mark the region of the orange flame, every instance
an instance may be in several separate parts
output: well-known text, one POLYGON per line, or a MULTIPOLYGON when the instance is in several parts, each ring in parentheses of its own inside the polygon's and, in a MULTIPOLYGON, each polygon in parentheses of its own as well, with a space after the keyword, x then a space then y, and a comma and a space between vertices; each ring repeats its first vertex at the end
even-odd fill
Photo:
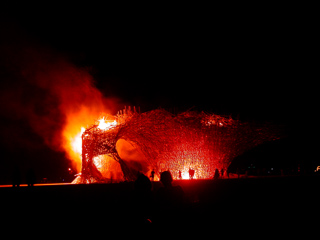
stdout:
POLYGON ((107 130, 111 128, 116 125, 117 125, 117 121, 116 120, 112 121, 109 121, 105 120, 104 116, 103 118, 98 120, 99 123, 98 128, 101 130, 107 130))
POLYGON ((87 126, 91 125, 94 120, 97 119, 100 114, 99 110, 104 110, 102 109, 91 109, 87 107, 83 107, 78 111, 74 113, 70 113, 67 115, 67 119, 66 123, 62 132, 63 141, 62 145, 68 157, 72 162, 77 171, 81 171, 81 166, 82 158, 81 160, 82 146, 82 140, 81 136, 87 126))
MULTIPOLYGON (((94 112, 88 113, 89 112, 87 108, 84 108, 83 110, 76 114, 69 116, 69 120, 68 125, 67 123, 63 132, 63 136, 65 140, 64 143, 64 147, 67 153, 69 158, 73 161, 78 171, 80 171, 81 167, 82 157, 81 159, 82 149, 82 135, 85 130, 85 126, 89 126, 93 122, 97 115, 101 115, 101 113, 94 112)), ((117 125, 117 120, 107 120, 103 117, 96 121, 99 122, 98 128, 102 130, 107 130, 117 125)))

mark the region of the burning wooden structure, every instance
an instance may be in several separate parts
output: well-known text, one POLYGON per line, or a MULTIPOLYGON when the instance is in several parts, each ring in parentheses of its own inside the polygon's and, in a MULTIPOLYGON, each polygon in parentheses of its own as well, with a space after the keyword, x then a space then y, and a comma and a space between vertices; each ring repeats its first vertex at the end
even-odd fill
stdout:
POLYGON ((82 135, 82 166, 81 173, 74 182, 79 183, 89 183, 110 181, 112 174, 107 177, 106 172, 112 172, 115 165, 110 169, 110 161, 115 163, 121 171, 123 180, 133 181, 136 177, 139 170, 148 175, 147 171, 154 171, 158 177, 160 172, 170 169, 174 179, 185 178, 190 169, 194 170, 194 178, 199 179, 213 178, 215 169, 226 169, 235 157, 263 142, 278 139, 280 134, 273 125, 244 122, 223 116, 212 114, 189 111, 174 115, 163 109, 159 109, 141 113, 129 109, 121 111, 115 116, 105 116, 84 131, 82 135), (134 146, 141 154, 143 163, 148 168, 143 170, 136 167, 143 164, 133 164, 120 157, 117 147, 118 140, 124 140, 134 146), (108 160, 102 158, 98 160, 100 156, 107 156, 108 160))

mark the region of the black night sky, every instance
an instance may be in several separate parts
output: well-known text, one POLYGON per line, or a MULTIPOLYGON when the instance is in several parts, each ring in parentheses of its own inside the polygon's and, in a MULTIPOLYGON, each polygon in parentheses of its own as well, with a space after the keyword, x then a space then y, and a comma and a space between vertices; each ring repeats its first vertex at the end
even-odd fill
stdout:
POLYGON ((181 6, 161 9, 153 7, 134 10, 130 7, 124 8, 115 8, 107 6, 82 6, 78 9, 68 6, 42 6, 31 11, 25 8, 10 10, 4 9, 0 19, 1 38, 0 42, 1 120, 1 146, 0 181, 6 181, 9 170, 16 164, 22 164, 24 168, 31 166, 35 168, 39 176, 55 179, 64 174, 69 165, 62 152, 53 150, 46 145, 44 139, 37 134, 23 118, 19 117, 21 110, 6 101, 6 97, 14 87, 20 87, 31 94, 24 99, 32 102, 31 97, 35 90, 25 88, 19 74, 15 74, 14 67, 10 62, 21 61, 17 50, 31 48, 44 49, 57 54, 80 69, 85 69, 93 77, 96 87, 107 97, 117 98, 119 110, 126 105, 139 106, 142 112, 161 107, 174 111, 184 111, 189 109, 231 115, 245 121, 252 121, 270 122, 283 125, 294 139, 307 138, 304 132, 317 117, 315 77, 311 75, 314 35, 308 21, 297 13, 292 13, 287 9, 270 11, 259 8, 245 12, 234 9, 187 9, 181 6))

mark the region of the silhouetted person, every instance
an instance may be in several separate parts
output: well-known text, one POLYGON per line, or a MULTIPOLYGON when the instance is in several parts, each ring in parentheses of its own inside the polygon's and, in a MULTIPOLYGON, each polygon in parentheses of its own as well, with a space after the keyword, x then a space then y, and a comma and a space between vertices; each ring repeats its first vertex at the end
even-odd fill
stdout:
POLYGON ((152 181, 154 181, 154 177, 155 173, 154 168, 151 172, 151 176, 150 177, 152 181))
POLYGON ((135 192, 139 193, 140 194, 149 194, 151 191, 152 186, 150 180, 145 175, 140 173, 140 174, 134 183, 134 188, 135 192))
POLYGON ((12 181, 12 186, 15 187, 20 187, 21 181, 21 175, 19 167, 15 167, 13 172, 12 181))
POLYGON ((220 170, 221 176, 222 179, 224 175, 224 170, 223 168, 220 170))
POLYGON ((219 177, 219 170, 216 168, 215 170, 214 179, 218 179, 219 177))
POLYGON ((29 187, 33 187, 35 183, 36 179, 35 173, 33 169, 31 168, 27 171, 26 178, 27 184, 29 187))
POLYGON ((165 172, 161 173, 160 180, 164 187, 160 188, 159 189, 157 193, 157 199, 160 204, 169 207, 173 207, 175 206, 183 203, 184 192, 180 186, 172 186, 172 181, 173 181, 171 173, 168 171, 163 171, 165 172))
POLYGON ((153 202, 152 186, 151 182, 149 178, 143 174, 140 173, 140 174, 134 183, 134 189, 132 199, 134 215, 138 224, 149 224, 151 221, 151 213, 153 202))
POLYGON ((181 179, 182 179, 182 174, 180 170, 179 171, 178 175, 179 173, 178 178, 181 179))
POLYGON ((182 216, 181 217, 184 197, 184 192, 180 186, 172 186, 172 181, 173 181, 171 173, 169 171, 165 171, 161 173, 160 180, 164 187, 159 188, 156 195, 158 215, 157 216, 160 224, 169 224, 181 220, 182 216))
POLYGON ((189 178, 192 179, 193 179, 195 171, 196 170, 194 170, 190 168, 189 169, 189 178))

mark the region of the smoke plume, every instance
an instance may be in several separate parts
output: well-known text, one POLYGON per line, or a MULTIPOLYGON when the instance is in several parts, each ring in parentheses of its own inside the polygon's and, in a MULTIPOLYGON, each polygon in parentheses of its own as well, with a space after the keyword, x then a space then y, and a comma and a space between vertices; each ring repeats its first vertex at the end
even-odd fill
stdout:
POLYGON ((70 149, 70 145, 73 138, 81 131, 81 127, 86 127, 97 119, 101 113, 114 113, 118 106, 118 99, 114 98, 105 98, 95 86, 93 78, 87 69, 78 67, 69 61, 61 54, 55 52, 50 48, 34 44, 20 38, 20 36, 16 36, 0 43, 0 49, 1 83, 0 98, 1 104, 0 108, 2 125, 8 123, 3 129, 7 129, 7 133, 3 133, 3 144, 7 144, 10 147, 7 139, 11 137, 13 144, 17 144, 22 139, 26 139, 20 144, 28 145, 32 145, 32 141, 28 138, 27 134, 23 137, 23 132, 28 129, 42 138, 45 144, 56 151, 65 151, 67 158, 73 160, 80 157, 75 155, 70 149), (15 132, 19 137, 12 138, 15 132))

